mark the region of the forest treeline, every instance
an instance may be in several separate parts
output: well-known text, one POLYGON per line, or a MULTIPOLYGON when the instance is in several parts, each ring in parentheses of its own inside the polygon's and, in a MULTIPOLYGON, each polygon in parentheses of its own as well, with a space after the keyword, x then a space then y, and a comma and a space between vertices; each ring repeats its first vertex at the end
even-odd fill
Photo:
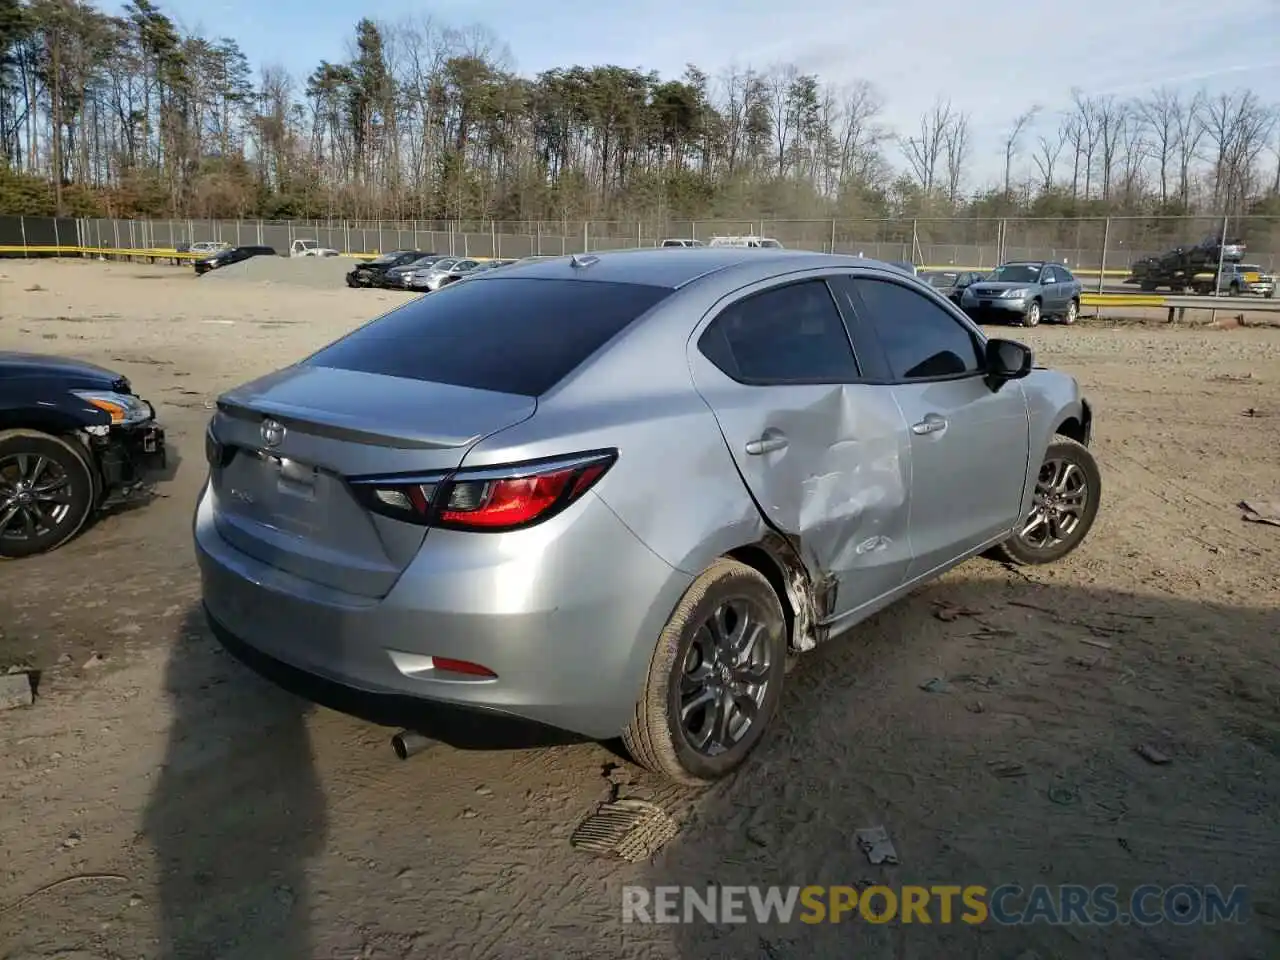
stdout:
POLYGON ((735 68, 712 75, 691 63, 678 79, 617 65, 568 66, 525 78, 512 70, 509 50, 485 27, 454 28, 429 19, 389 25, 363 18, 354 25, 352 60, 319 63, 307 77, 248 60, 233 37, 186 36, 152 0, 133 0, 118 17, 78 0, 0 0, 0 213, 36 215, 529 220, 941 216, 1066 216, 1215 214, 1280 216, 1280 110, 1248 90, 1194 95, 1161 89, 1131 100, 1074 91, 1070 108, 1051 118, 1031 105, 1007 124, 1001 175, 991 182, 976 181, 970 115, 942 98, 909 130, 891 130, 883 121, 884 99, 871 80, 835 86, 790 64, 735 68))

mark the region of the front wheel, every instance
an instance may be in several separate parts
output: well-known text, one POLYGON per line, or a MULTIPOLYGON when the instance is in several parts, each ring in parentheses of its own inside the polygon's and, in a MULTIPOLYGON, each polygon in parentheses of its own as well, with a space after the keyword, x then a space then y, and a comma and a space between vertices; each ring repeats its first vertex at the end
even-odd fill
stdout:
POLYGON ((1100 503, 1101 475, 1095 459, 1087 447, 1067 437, 1057 436, 1049 446, 1038 473, 1031 512, 1022 522, 1017 533, 999 546, 997 552, 1001 559, 1023 565, 1040 565, 1060 560, 1078 547, 1094 523, 1100 503))
POLYGON ((12 430, 0 432, 0 559, 15 559, 53 550, 76 534, 88 518, 94 506, 95 490, 93 475, 86 456, 67 440, 37 431, 12 430))
POLYGON ((1039 301, 1033 301, 1027 306, 1023 321, 1023 326, 1028 327, 1034 327, 1039 324, 1041 317, 1041 306, 1039 301))
POLYGON ((630 755, 642 766, 678 782, 699 786, 719 779, 736 769, 760 742, 780 700, 787 659, 786 626, 779 598, 766 578, 756 570, 732 559, 719 559, 694 580, 664 628, 652 658, 648 677, 631 722, 622 735, 630 755))

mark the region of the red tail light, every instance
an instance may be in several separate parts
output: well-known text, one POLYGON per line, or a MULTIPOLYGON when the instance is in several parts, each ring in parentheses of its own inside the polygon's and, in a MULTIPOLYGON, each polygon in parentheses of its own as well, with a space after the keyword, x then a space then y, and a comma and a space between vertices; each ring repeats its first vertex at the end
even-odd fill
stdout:
POLYGON ((616 461, 617 451, 609 450, 490 468, 463 469, 451 474, 410 477, 356 478, 350 482, 364 504, 372 511, 398 520, 447 529, 499 532, 519 529, 537 524, 559 513, 588 491, 616 461))

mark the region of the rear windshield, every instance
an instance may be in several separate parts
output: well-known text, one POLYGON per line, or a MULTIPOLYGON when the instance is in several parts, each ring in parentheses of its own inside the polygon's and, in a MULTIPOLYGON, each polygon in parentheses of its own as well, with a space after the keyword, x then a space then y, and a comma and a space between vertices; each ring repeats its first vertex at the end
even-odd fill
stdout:
POLYGON ((307 364, 528 396, 543 395, 625 327, 673 291, 665 287, 592 281, 494 277, 480 281, 450 285, 366 324, 305 360, 307 364))

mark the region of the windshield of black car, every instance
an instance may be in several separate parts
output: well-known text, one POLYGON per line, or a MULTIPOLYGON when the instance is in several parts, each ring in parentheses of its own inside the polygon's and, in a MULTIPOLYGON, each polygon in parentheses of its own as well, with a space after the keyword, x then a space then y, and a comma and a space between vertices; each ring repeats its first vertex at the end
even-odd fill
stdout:
POLYGON ((1041 272, 1041 265, 1010 264, 999 267, 986 278, 989 282, 1038 283, 1041 272))
POLYGON ((930 284, 936 287, 948 287, 954 285, 959 275, 955 273, 931 273, 926 275, 926 278, 930 284))

